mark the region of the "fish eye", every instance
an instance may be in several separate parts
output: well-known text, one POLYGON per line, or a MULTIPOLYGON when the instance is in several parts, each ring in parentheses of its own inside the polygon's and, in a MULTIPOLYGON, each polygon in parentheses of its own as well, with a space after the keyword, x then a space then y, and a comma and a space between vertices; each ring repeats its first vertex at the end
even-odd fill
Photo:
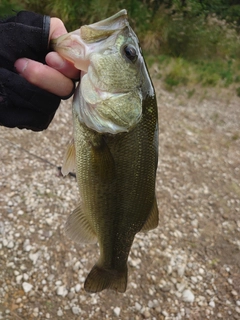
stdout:
POLYGON ((132 62, 135 62, 136 61, 138 56, 137 53, 137 52, 134 46, 132 45, 126 45, 123 49, 126 57, 128 57, 126 58, 132 62))

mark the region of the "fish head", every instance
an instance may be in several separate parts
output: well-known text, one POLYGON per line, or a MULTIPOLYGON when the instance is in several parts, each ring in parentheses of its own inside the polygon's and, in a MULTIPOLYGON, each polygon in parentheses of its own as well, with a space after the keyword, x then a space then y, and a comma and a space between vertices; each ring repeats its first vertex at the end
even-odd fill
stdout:
POLYGON ((138 38, 130 26, 128 21, 126 9, 121 11, 109 18, 93 24, 85 26, 71 33, 62 36, 55 41, 54 48, 60 55, 74 63, 75 67, 82 71, 80 84, 76 90, 74 97, 74 108, 78 115, 80 121, 90 128, 101 133, 109 133, 114 134, 122 132, 127 132, 136 126, 141 118, 143 101, 147 95, 154 95, 154 91, 139 44, 138 38))

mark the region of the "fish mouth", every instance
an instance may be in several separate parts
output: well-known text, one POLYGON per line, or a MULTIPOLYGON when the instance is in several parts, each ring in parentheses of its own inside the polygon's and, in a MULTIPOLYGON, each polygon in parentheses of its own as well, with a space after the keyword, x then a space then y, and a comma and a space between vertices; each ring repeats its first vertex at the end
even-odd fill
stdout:
POLYGON ((50 46, 53 50, 57 52, 63 57, 68 60, 72 62, 76 68, 85 72, 86 72, 89 66, 90 62, 90 57, 92 53, 96 51, 96 47, 99 52, 113 45, 117 34, 127 26, 129 27, 129 24, 127 15, 127 11, 124 9, 114 15, 104 20, 95 23, 90 25, 85 25, 78 29, 74 31, 63 35, 56 39, 51 40, 50 46))

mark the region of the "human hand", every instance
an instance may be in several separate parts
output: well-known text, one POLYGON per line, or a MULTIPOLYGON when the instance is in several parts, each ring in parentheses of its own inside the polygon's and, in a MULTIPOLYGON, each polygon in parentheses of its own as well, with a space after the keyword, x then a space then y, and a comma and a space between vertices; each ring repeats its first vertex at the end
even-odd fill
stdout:
MULTIPOLYGON (((72 63, 67 61, 61 57, 55 52, 51 52, 46 55, 45 59, 47 64, 43 64, 40 62, 26 58, 21 58, 17 60, 14 65, 18 73, 22 76, 29 82, 34 85, 40 88, 56 95, 60 97, 67 97, 72 94, 74 89, 74 85, 72 79, 79 80, 79 71, 74 67, 72 63)), ((60 19, 56 18, 51 18, 50 23, 49 41, 67 33, 66 29, 63 23, 60 19)))
POLYGON ((49 52, 49 41, 67 32, 61 20, 32 12, 26 11, 21 11, 16 15, 0 21, 1 46, 0 55, 0 125, 12 128, 14 127, 30 129, 34 131, 41 131, 47 128, 51 122, 60 103, 61 99, 67 99, 74 93, 74 82, 70 79, 79 79, 79 72, 70 63, 63 60, 57 53, 49 52))

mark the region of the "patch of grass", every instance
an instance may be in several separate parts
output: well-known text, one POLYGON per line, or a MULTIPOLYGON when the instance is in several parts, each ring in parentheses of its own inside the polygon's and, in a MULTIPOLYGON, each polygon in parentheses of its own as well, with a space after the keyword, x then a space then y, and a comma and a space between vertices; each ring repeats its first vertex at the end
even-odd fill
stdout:
POLYGON ((238 87, 237 89, 236 87, 236 92, 238 97, 240 97, 240 87, 238 87))
POLYGON ((190 99, 194 94, 196 90, 194 88, 190 90, 187 90, 187 97, 190 99))
POLYGON ((3 18, 7 16, 13 15, 13 10, 18 11, 25 9, 24 8, 24 7, 20 1, 16 0, 1 0, 0 3, 0 17, 4 17, 3 18))
POLYGON ((233 141, 237 141, 239 138, 239 133, 235 133, 234 135, 233 133, 232 139, 233 141))
MULTIPOLYGON (((159 55, 156 57, 151 56, 151 65, 157 64, 159 72, 168 90, 178 86, 191 84, 192 85, 200 84, 204 87, 215 87, 213 86, 227 87, 232 84, 240 82, 240 73, 238 61, 233 59, 225 60, 219 58, 214 60, 212 59, 202 59, 190 60, 178 57, 175 58, 167 55, 159 55)), ((194 93, 194 91, 189 91, 188 96, 191 97, 194 93)), ((237 91, 237 95, 240 96, 240 87, 236 89, 237 91)))
POLYGON ((226 61, 221 59, 217 59, 215 60, 198 60, 194 61, 194 62, 198 76, 199 83, 203 84, 204 86, 211 85, 209 86, 214 86, 221 82, 223 86, 228 86, 233 83, 236 78, 236 63, 235 63, 231 60, 226 61))
POLYGON ((218 258, 215 258, 209 261, 209 265, 214 269, 218 267, 216 266, 218 266, 220 261, 219 260, 218 258))
POLYGON ((175 86, 181 85, 185 85, 189 82, 190 78, 189 65, 186 60, 182 59, 183 58, 178 58, 169 60, 164 55, 164 59, 161 60, 160 58, 157 60, 164 62, 165 65, 167 61, 169 61, 168 67, 166 73, 164 77, 164 82, 166 85, 167 89, 170 89, 175 86))

